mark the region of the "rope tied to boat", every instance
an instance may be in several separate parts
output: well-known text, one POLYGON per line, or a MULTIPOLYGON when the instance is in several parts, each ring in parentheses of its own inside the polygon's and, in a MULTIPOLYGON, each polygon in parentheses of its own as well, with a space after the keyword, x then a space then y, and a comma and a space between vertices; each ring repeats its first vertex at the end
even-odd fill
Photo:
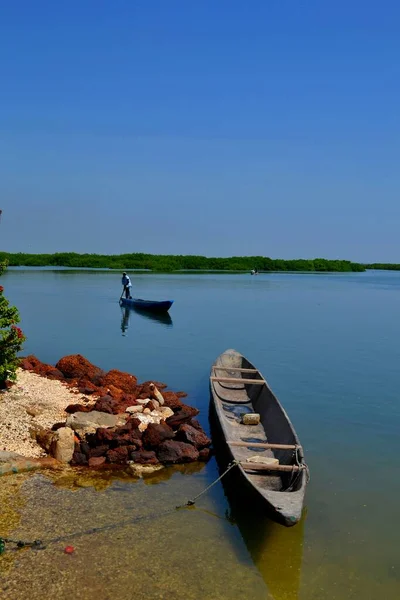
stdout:
POLYGON ((302 450, 301 446, 296 446, 295 452, 294 452, 297 465, 299 468, 299 472, 300 474, 301 470, 305 470, 306 472, 306 484, 308 484, 310 480, 310 473, 308 465, 304 462, 303 458, 299 459, 299 453, 300 449, 302 450))
POLYGON ((16 549, 29 548, 33 548, 37 550, 46 548, 41 540, 27 541, 19 540, 15 540, 10 538, 6 538, 0 537, 0 555, 4 553, 6 549, 6 544, 11 544, 16 546, 16 549))
POLYGON ((284 491, 292 491, 296 486, 299 480, 302 475, 302 471, 306 471, 306 484, 308 484, 310 480, 310 473, 308 465, 304 462, 302 458, 299 457, 299 452, 302 447, 297 445, 293 453, 293 457, 296 464, 291 465, 294 467, 297 466, 296 472, 293 467, 293 469, 291 472, 291 476, 288 487, 284 491))
POLYGON ((119 521, 115 523, 111 523, 68 534, 47 539, 48 540, 38 540, 30 541, 13 539, 4 537, 0 537, 0 555, 4 553, 7 549, 6 546, 11 545, 16 547, 8 549, 11 551, 17 551, 26 548, 30 548, 34 550, 42 550, 46 549, 48 545, 71 540, 78 538, 82 536, 94 534, 112 530, 134 524, 138 522, 160 518, 175 512, 176 507, 166 508, 166 511, 152 513, 148 515, 140 515, 119 521))
POLYGON ((179 506, 176 507, 177 509, 190 506, 193 506, 198 498, 200 497, 210 489, 217 483, 234 467, 239 465, 239 461, 235 460, 234 460, 228 464, 228 466, 224 472, 216 479, 201 492, 197 495, 191 500, 188 500, 186 504, 179 506))
POLYGON ((91 528, 86 530, 49 539, 45 541, 41 540, 28 541, 24 540, 18 540, 4 537, 0 537, 0 555, 4 553, 7 545, 14 546, 13 550, 19 550, 25 548, 30 548, 34 550, 43 550, 50 544, 70 540, 83 535, 87 535, 97 533, 122 527, 138 522, 162 517, 172 513, 181 508, 193 506, 198 498, 204 494, 217 483, 233 468, 239 464, 237 460, 233 460, 224 472, 201 492, 191 500, 182 505, 169 508, 162 512, 157 512, 153 514, 138 516, 115 523, 91 528))
MULTIPOLYGON (((25 548, 31 548, 35 550, 43 550, 50 544, 71 539, 85 535, 93 534, 126 526, 138 522, 162 517, 182 508, 194 506, 198 499, 226 476, 228 472, 235 467, 241 465, 239 461, 235 459, 229 463, 225 471, 203 490, 192 499, 187 501, 185 504, 176 506, 154 514, 138 516, 115 523, 105 525, 91 528, 86 530, 49 539, 47 541, 39 540, 30 541, 18 540, 4 537, 0 537, 0 555, 4 553, 7 545, 15 545, 14 550, 19 550, 25 548)), ((292 471, 292 478, 287 490, 289 490, 295 486, 303 470, 306 470, 307 483, 310 481, 310 475, 308 465, 300 460, 298 454, 298 449, 295 450, 295 458, 299 471, 292 471)))

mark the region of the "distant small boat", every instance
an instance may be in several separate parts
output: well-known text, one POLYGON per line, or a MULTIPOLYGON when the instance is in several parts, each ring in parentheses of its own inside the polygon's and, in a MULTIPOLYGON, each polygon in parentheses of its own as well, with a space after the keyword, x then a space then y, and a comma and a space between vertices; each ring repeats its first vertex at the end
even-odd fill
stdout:
POLYGON ((151 312, 164 313, 168 312, 172 305, 174 301, 165 300, 167 301, 157 301, 147 300, 135 298, 129 299, 125 298, 121 298, 120 301, 121 306, 133 307, 138 310, 148 311, 151 312))
POLYGON ((303 458, 303 451, 296 433, 285 411, 261 374, 248 360, 235 350, 227 350, 217 358, 211 369, 210 383, 211 397, 221 436, 221 443, 231 459, 235 459, 238 463, 237 471, 240 475, 240 480, 250 491, 254 491, 270 516, 287 527, 297 523, 301 518, 306 487, 308 480, 308 470, 303 458), (243 415, 257 412, 260 416, 260 421, 257 425, 243 424, 243 415))

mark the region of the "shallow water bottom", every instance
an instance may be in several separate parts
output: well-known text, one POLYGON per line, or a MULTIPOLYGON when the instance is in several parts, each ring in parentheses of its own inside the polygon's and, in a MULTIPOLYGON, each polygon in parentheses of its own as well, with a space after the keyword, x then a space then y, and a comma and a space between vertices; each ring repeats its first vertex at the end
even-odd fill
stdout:
POLYGON ((311 533, 312 545, 304 534, 306 517, 295 527, 287 529, 254 512, 251 506, 239 508, 221 501, 217 492, 202 497, 195 507, 175 509, 202 490, 209 482, 210 465, 194 464, 165 470, 145 480, 136 480, 125 474, 91 473, 74 469, 38 474, 24 474, 2 478, 0 492, 1 511, 0 532, 15 539, 42 540, 46 547, 42 550, 26 549, 8 552, 0 558, 0 593, 3 600, 41 599, 47 598, 87 600, 178 599, 274 600, 363 599, 398 598, 398 580, 388 574, 381 579, 361 571, 353 555, 340 553, 334 542, 311 533), (72 555, 65 554, 64 548, 69 545, 75 547, 72 555))
POLYGON ((73 597, 82 600, 95 600, 146 598, 268 598, 265 583, 249 558, 238 554, 234 540, 235 532, 228 522, 209 511, 195 508, 175 510, 176 501, 186 500, 182 483, 185 477, 176 472, 174 479, 179 485, 179 497, 175 485, 163 485, 158 478, 135 482, 114 478, 110 481, 101 478, 96 483, 97 490, 91 486, 94 480, 71 473, 58 476, 36 475, 2 483, 13 487, 13 498, 19 497, 14 514, 20 513, 20 521, 17 528, 15 515, 11 529, 13 538, 42 539, 47 547, 41 551, 28 549, 7 553, 2 559, 0 582, 1 598, 17 600, 28 597, 32 599, 50 597, 61 599, 73 597), (64 548, 68 545, 75 547, 72 555, 64 554, 64 548))

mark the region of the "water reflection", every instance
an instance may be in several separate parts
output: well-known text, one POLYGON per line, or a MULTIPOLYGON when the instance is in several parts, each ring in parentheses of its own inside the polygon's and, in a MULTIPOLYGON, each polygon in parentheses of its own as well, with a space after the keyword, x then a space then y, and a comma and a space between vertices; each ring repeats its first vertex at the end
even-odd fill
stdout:
POLYGON ((132 311, 134 312, 142 318, 151 320, 159 323, 168 327, 173 327, 173 322, 171 316, 167 313, 158 313, 149 311, 139 310, 132 307, 132 311))
POLYGON ((127 335, 127 331, 129 327, 131 313, 134 313, 140 317, 146 319, 157 322, 167 327, 173 327, 173 322, 171 316, 167 313, 153 313, 153 312, 135 309, 134 307, 121 307, 121 327, 122 335, 125 336, 127 335))
POLYGON ((129 327, 130 310, 126 307, 124 310, 121 306, 121 310, 122 316, 121 325, 122 335, 125 336, 126 332, 129 327))
POLYGON ((271 520, 258 508, 237 499, 229 482, 222 480, 229 506, 226 516, 231 523, 236 524, 254 563, 267 586, 274 600, 297 600, 299 596, 300 576, 302 563, 304 528, 305 515, 295 527, 287 528, 271 520))
POLYGON ((205 467, 206 463, 202 462, 194 462, 166 467, 159 471, 146 475, 141 479, 133 475, 131 471, 120 467, 116 468, 109 468, 97 470, 93 470, 83 467, 66 467, 61 472, 51 471, 46 472, 46 476, 52 480, 53 484, 57 487, 74 491, 84 488, 93 488, 97 491, 102 491, 113 485, 114 489, 127 484, 132 484, 141 481, 146 485, 152 485, 164 483, 172 478, 175 474, 186 475, 193 475, 202 471, 205 467))

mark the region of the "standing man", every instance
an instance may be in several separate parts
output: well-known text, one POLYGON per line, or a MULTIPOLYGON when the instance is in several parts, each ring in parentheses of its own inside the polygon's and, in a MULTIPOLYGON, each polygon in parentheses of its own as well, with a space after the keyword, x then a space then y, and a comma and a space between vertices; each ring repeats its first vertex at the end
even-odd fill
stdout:
POLYGON ((129 276, 124 271, 122 278, 122 284, 124 287, 125 295, 126 299, 131 299, 131 289, 132 285, 129 276))

